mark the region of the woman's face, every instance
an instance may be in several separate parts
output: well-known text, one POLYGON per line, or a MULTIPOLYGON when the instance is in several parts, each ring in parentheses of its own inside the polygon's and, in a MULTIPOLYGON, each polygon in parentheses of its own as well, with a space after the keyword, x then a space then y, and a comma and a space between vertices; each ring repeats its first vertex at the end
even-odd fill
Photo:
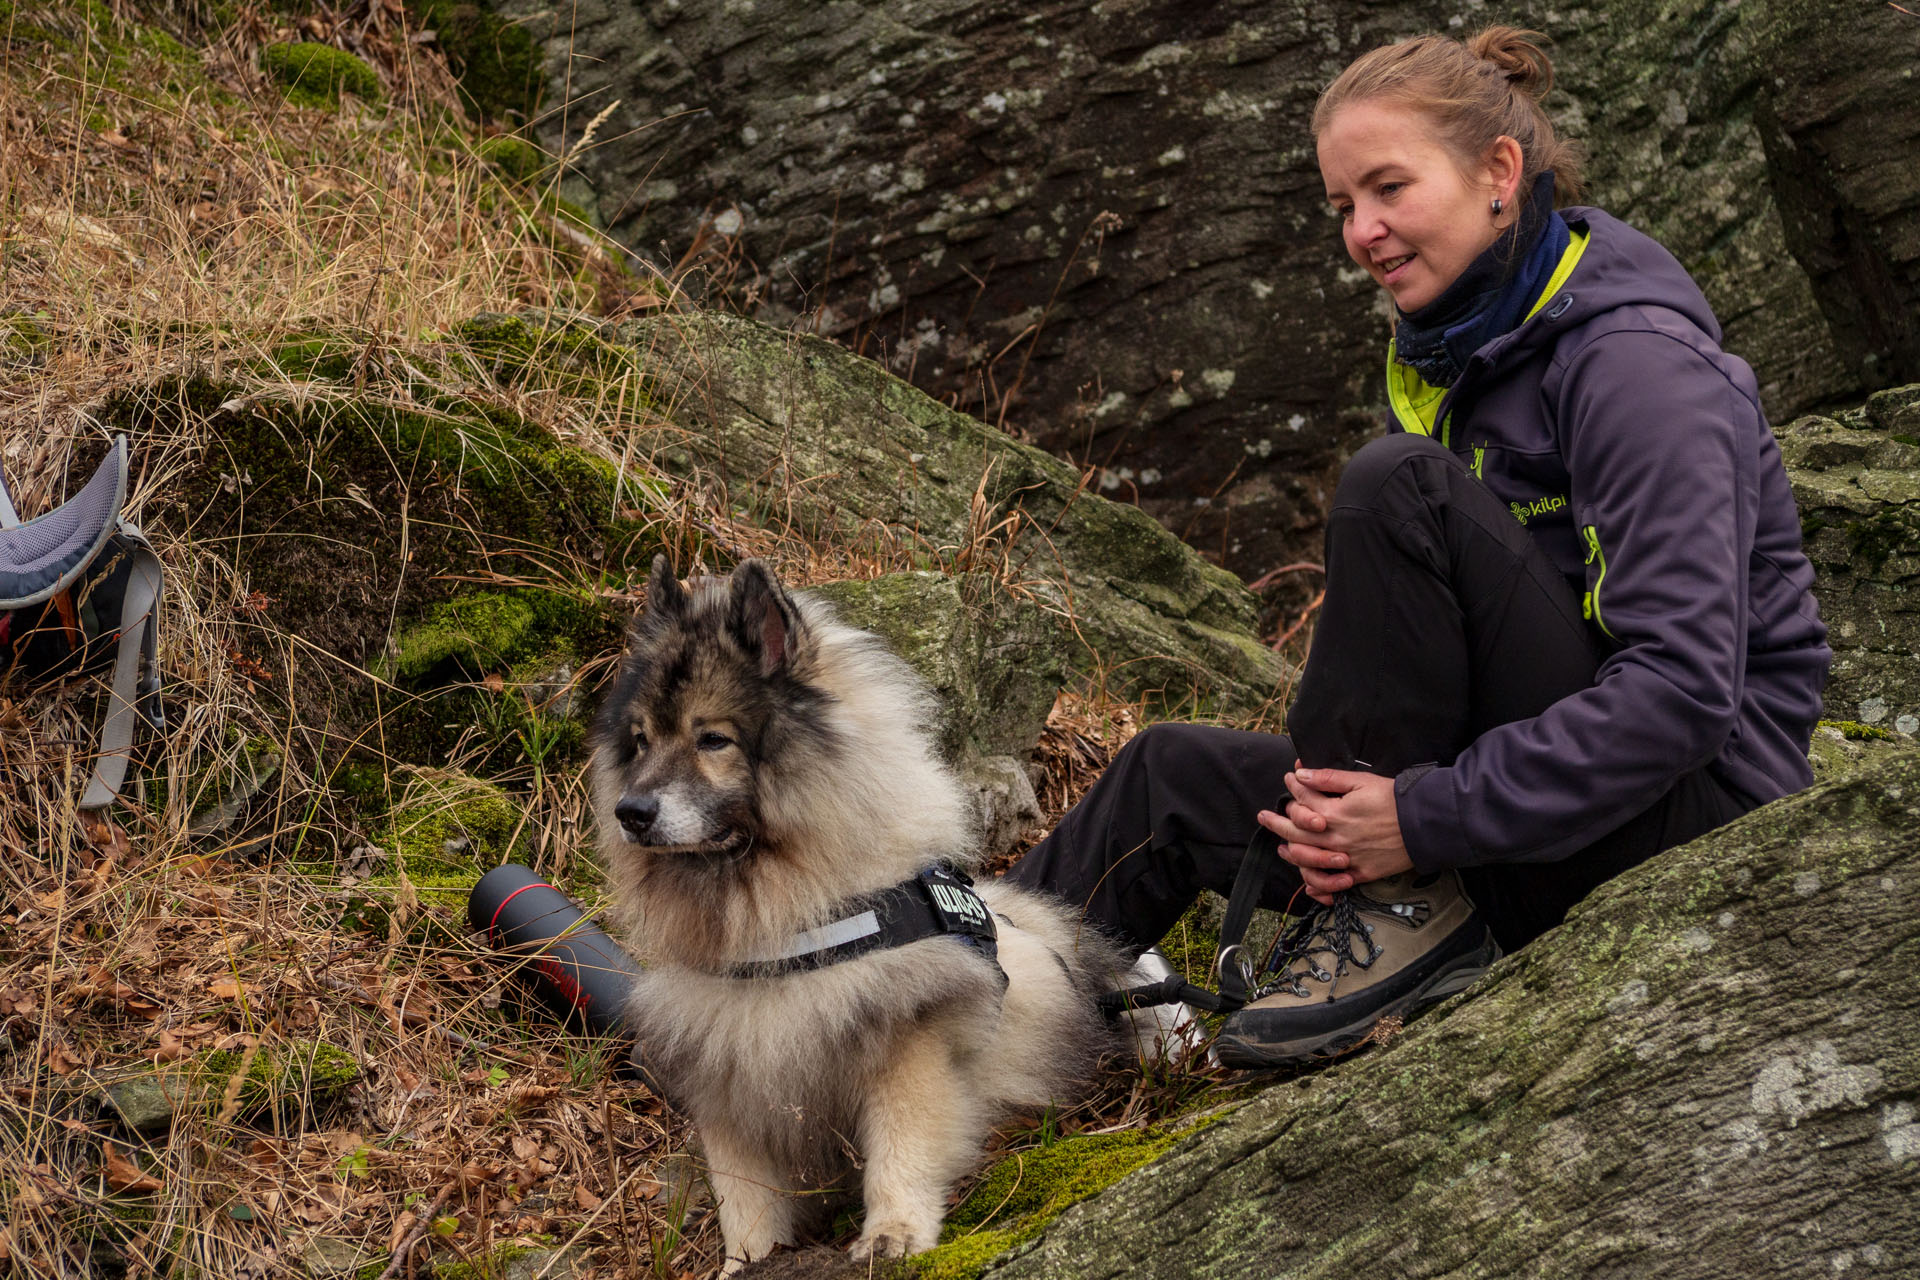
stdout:
POLYGON ((1382 100, 1361 100, 1343 105, 1325 125, 1316 143, 1328 200, 1342 216, 1344 243, 1351 257, 1385 288, 1401 311, 1414 311, 1434 301, 1496 238, 1513 217, 1513 196, 1519 174, 1519 147, 1503 137, 1486 160, 1464 169, 1435 134, 1430 118, 1416 108, 1382 100), (1491 212, 1490 202, 1498 196, 1508 206, 1497 219, 1491 212))

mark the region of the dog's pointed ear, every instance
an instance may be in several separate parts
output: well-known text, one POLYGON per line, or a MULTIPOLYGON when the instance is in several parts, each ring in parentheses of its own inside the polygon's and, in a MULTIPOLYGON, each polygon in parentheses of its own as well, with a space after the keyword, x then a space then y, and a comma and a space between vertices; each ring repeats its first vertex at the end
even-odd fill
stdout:
POLYGON ((647 586, 647 611, 664 616, 684 612, 688 597, 675 575, 668 559, 662 554, 656 554, 653 560, 651 574, 647 586))
POLYGON ((729 626, 736 640, 749 656, 756 659, 761 676, 770 676, 790 665, 804 640, 804 621, 765 562, 755 559, 742 562, 733 572, 730 585, 729 626))

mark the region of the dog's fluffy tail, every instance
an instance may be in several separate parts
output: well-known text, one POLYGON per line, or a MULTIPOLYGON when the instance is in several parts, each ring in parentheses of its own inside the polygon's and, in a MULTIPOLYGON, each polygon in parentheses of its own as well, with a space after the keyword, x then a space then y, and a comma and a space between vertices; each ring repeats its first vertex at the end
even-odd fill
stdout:
POLYGON ((979 886, 983 899, 1001 921, 999 954, 1010 983, 1002 1007, 998 1047, 1002 1060, 995 1068, 994 1086, 1011 1106, 1067 1105, 1084 1095, 1102 1061, 1119 1045, 1116 1031, 1098 1007, 1099 996, 1114 989, 1127 966, 1118 946, 1061 899, 988 880, 979 886))

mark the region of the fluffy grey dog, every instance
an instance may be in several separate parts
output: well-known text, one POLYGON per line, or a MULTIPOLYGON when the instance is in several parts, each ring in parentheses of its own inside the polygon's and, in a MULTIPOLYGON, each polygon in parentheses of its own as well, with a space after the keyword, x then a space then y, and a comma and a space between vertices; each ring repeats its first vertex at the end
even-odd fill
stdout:
POLYGON ((968 803, 930 742, 931 695, 912 671, 872 635, 840 624, 821 600, 785 592, 765 565, 749 560, 725 580, 705 579, 684 590, 660 557, 620 671, 594 729, 592 794, 621 920, 646 969, 632 1004, 646 1066, 698 1126, 718 1203, 730 1271, 797 1237, 825 1190, 859 1188, 867 1212, 854 1257, 916 1253, 936 1244, 951 1186, 978 1162, 989 1127, 1012 1110, 1074 1101, 1114 1041, 1094 1002, 1125 965, 1065 904, 991 881, 939 900, 964 912, 990 911, 998 938, 984 945, 945 935, 865 950, 817 967, 791 967, 793 955, 857 931, 862 908, 942 863, 963 868, 976 854, 968 803))

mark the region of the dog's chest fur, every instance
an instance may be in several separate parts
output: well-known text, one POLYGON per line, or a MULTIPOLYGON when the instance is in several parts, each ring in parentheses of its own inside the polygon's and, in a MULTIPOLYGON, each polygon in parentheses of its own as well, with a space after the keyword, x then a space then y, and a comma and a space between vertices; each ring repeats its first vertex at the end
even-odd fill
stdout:
POLYGON ((966 1075, 968 1046, 992 1043, 1002 1010, 1000 976, 982 956, 948 939, 935 938, 816 970, 768 978, 738 979, 676 968, 650 970, 635 987, 634 1010, 647 1066, 702 1127, 723 1125, 759 1148, 805 1186, 831 1185, 846 1169, 867 1087, 907 1029, 937 1035, 953 1045, 966 1075))

